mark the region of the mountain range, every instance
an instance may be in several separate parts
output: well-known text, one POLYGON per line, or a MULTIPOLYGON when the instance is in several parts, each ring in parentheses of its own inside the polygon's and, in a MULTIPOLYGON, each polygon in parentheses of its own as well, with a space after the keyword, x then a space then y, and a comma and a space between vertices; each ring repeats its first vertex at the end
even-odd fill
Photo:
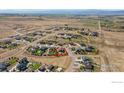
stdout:
POLYGON ((93 9, 69 9, 71 10, 67 9, 1 9, 0 11, 0 15, 6 15, 13 14, 11 15, 17 14, 22 15, 20 14, 27 15, 124 15, 124 10, 120 10, 112 9, 114 10, 109 10, 105 9, 107 10, 93 9))

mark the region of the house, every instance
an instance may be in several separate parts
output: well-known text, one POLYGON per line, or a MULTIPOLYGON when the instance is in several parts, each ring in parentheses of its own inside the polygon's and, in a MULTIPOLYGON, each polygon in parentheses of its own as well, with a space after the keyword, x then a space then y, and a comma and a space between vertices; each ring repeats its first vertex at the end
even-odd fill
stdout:
POLYGON ((40 67, 39 70, 39 71, 44 72, 46 71, 46 69, 45 65, 44 65, 40 67))
POLYGON ((37 31, 33 33, 32 32, 33 36, 40 35, 38 36, 43 36, 42 32, 43 33, 42 31, 37 31))
POLYGON ((65 48, 58 48, 58 52, 63 53, 65 53, 65 48))
POLYGON ((78 54, 84 54, 85 52, 85 50, 84 49, 79 47, 79 48, 76 49, 75 53, 78 54))
POLYGON ((9 39, 5 40, 2 42, 5 44, 11 44, 12 41, 9 39))
POLYGON ((93 69, 93 65, 90 63, 85 63, 87 64, 83 64, 85 65, 85 69, 89 69, 92 70, 93 69))
POLYGON ((86 45, 82 43, 81 45, 80 43, 80 47, 83 51, 84 50, 86 49, 86 45))
POLYGON ((46 68, 50 71, 47 72, 51 72, 54 68, 54 66, 52 65, 50 65, 46 68))
POLYGON ((63 68, 59 67, 56 69, 56 72, 62 72, 63 70, 63 68))
POLYGON ((98 37, 99 33, 98 35, 98 32, 92 32, 92 36, 98 37))
POLYGON ((41 47, 40 50, 45 51, 49 48, 46 47, 41 47))
POLYGON ((71 35, 73 36, 71 37, 76 39, 81 37, 81 35, 71 35))
POLYGON ((27 66, 29 62, 26 57, 20 60, 18 65, 17 66, 17 70, 19 70, 21 72, 26 70, 27 68, 27 66))
POLYGON ((82 60, 82 62, 85 66, 85 70, 90 71, 94 68, 93 67, 91 59, 87 57, 82 57, 83 62, 82 60))
POLYGON ((83 64, 85 67, 84 66, 85 71, 90 71, 94 68, 93 67, 91 59, 85 56, 82 56, 78 58, 75 60, 75 62, 83 64))
POLYGON ((42 65, 38 70, 42 72, 46 72, 47 70, 47 66, 49 65, 45 64, 42 64, 42 65))
POLYGON ((0 72, 5 71, 7 71, 7 67, 11 65, 5 62, 0 62, 0 72))
POLYGON ((90 34, 87 32, 84 31, 80 32, 80 34, 88 36, 90 34))
POLYGON ((21 40, 21 36, 18 35, 16 36, 15 37, 16 40, 21 40))
POLYGON ((91 63, 91 61, 88 57, 84 56, 81 56, 79 57, 74 61, 85 64, 90 63, 91 63))
POLYGON ((4 49, 8 47, 4 45, 5 46, 1 45, 0 44, 0 48, 3 48, 4 49))
POLYGON ((95 48, 92 46, 88 46, 87 48, 86 46, 86 51, 89 52, 94 52, 95 48))
POLYGON ((83 56, 82 55, 82 60, 83 64, 87 64, 91 63, 91 62, 90 58, 83 56))
POLYGON ((65 39, 72 38, 72 35, 71 34, 62 33, 58 34, 57 38, 58 37, 63 38, 65 39))
POLYGON ((17 43, 16 42, 12 42, 11 45, 13 46, 17 46, 17 43))

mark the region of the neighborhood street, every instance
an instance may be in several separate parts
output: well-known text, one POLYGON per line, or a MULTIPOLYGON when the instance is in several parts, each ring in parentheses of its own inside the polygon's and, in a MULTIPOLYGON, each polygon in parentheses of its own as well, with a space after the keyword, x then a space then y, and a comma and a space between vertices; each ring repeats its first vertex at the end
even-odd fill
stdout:
POLYGON ((29 46, 33 46, 34 45, 38 42, 45 39, 46 38, 51 37, 49 36, 53 36, 57 34, 57 32, 55 33, 47 34, 47 35, 39 39, 34 41, 35 42, 29 43, 26 45, 20 48, 19 48, 12 50, 9 51, 2 54, 1 53, 0 60, 0 61, 5 60, 13 56, 16 56, 21 54, 24 53, 29 46))

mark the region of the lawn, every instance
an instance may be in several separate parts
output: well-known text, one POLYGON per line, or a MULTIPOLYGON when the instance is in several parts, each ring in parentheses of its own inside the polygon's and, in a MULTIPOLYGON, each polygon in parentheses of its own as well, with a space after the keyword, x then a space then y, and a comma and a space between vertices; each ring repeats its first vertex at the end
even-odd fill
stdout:
POLYGON ((58 53, 56 49, 57 48, 50 48, 49 51, 48 55, 51 56, 57 55, 58 53))
POLYGON ((41 64, 33 62, 33 63, 29 65, 29 68, 33 70, 34 71, 38 69, 40 69, 38 68, 42 65, 41 64))
POLYGON ((10 59, 9 57, 8 63, 9 61, 10 65, 16 64, 19 60, 19 59, 15 57, 11 57, 10 59))
POLYGON ((7 44, 3 42, 0 42, 0 46, 2 46, 9 49, 13 49, 17 48, 18 45, 17 44, 13 44, 11 43, 7 44))
POLYGON ((35 55, 40 56, 45 52, 39 49, 36 49, 33 53, 35 55))

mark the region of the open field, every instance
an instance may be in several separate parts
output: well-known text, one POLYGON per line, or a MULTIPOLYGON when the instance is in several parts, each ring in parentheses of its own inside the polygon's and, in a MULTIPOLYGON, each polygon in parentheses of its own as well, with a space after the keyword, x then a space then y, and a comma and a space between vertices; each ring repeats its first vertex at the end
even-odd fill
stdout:
MULTIPOLYGON (((87 70, 86 68, 82 70, 83 65, 78 63, 78 66, 75 66, 75 61, 77 57, 82 56, 87 56, 87 57, 92 59, 95 64, 99 66, 100 69, 98 69, 97 68, 97 72, 123 72, 124 70, 124 33, 123 29, 124 21, 124 17, 122 16, 79 16, 74 17, 70 16, 5 16, 1 16, 0 19, 0 62, 6 61, 8 58, 15 57, 21 58, 26 57, 31 61, 51 65, 58 66, 64 68, 64 70, 70 72, 75 71, 75 72, 79 71, 83 72, 88 71, 92 71, 92 72, 96 71, 96 70, 87 70), (49 48, 56 48, 66 49, 68 55, 64 56, 60 56, 58 57, 53 55, 49 56, 49 48), (29 54, 27 50, 30 47, 32 47, 29 54), (41 55, 43 51, 44 55, 41 55)), ((51 53, 56 53, 56 50, 53 49, 51 53)), ((63 51, 65 50, 61 50, 61 54, 63 51)))

